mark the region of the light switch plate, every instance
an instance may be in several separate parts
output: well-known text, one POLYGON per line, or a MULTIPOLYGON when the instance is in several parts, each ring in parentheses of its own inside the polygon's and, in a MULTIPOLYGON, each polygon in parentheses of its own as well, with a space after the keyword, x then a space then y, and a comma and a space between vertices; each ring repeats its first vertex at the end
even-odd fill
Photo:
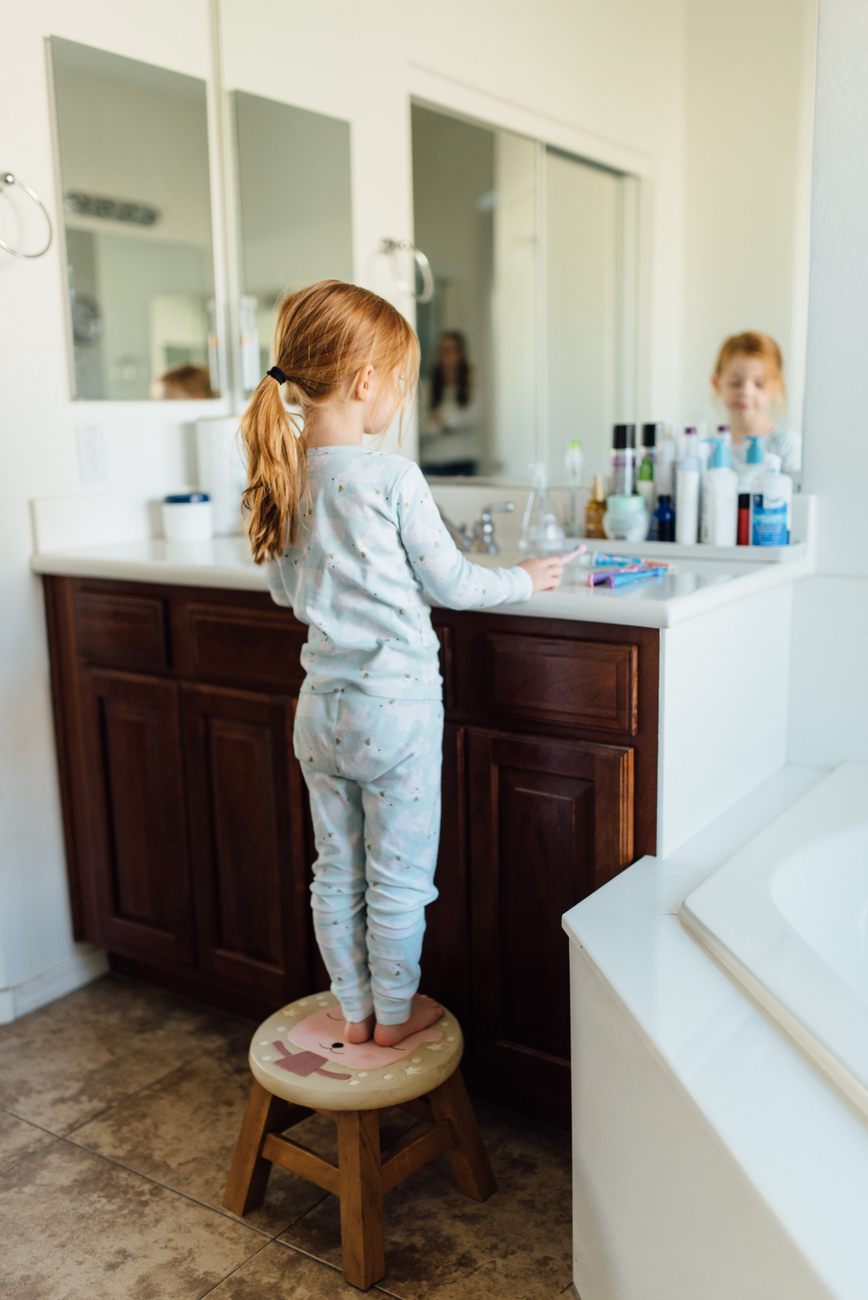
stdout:
POLYGON ((82 425, 75 428, 80 482, 84 484, 107 483, 108 473, 105 435, 103 427, 98 425, 82 425))

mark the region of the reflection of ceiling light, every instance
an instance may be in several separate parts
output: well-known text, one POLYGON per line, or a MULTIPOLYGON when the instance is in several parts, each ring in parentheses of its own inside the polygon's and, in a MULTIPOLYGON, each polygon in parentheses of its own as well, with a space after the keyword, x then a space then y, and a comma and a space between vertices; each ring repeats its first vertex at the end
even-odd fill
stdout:
POLYGON ((79 192, 68 192, 65 197, 65 211, 77 215, 94 217, 144 226, 152 226, 159 220, 160 214, 158 210, 146 204, 86 194, 79 192))

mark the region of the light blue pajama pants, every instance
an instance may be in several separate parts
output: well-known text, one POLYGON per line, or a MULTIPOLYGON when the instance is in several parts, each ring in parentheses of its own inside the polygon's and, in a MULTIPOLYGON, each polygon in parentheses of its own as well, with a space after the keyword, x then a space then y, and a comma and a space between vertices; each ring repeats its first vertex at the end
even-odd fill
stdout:
POLYGON ((315 934, 335 994, 348 1021, 362 1021, 373 1009, 380 1024, 400 1024, 409 1017, 411 999, 419 984, 425 906, 437 897, 434 880, 440 828, 443 707, 439 700, 390 700, 346 688, 325 695, 301 692, 296 713, 293 744, 309 791, 317 853, 311 890, 315 934))

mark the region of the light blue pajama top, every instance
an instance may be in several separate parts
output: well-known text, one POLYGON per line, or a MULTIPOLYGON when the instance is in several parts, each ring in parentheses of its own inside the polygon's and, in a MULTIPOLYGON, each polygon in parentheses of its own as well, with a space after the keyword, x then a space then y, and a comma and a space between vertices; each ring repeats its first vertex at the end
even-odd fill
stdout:
POLYGON ((490 569, 471 563, 460 553, 446 529, 419 466, 404 457, 351 446, 313 448, 307 452, 308 490, 298 542, 265 567, 272 598, 311 628, 300 658, 307 677, 301 690, 323 693, 350 686, 371 695, 412 699, 440 699, 439 640, 432 627, 428 598, 451 609, 479 608, 526 600, 534 591, 530 575, 521 567, 490 569))

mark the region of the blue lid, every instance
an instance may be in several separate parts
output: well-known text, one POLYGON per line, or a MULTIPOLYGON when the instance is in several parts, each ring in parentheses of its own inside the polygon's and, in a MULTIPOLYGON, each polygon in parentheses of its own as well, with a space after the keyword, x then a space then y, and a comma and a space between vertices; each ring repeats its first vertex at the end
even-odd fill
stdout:
POLYGON ((164 503, 169 504, 184 504, 208 502, 210 499, 208 494, 199 492, 190 492, 188 493, 183 493, 167 495, 164 499, 164 503))
POLYGON ((760 436, 754 435, 749 438, 750 445, 746 455, 746 463, 751 464, 764 464, 764 454, 760 445, 760 436))
POLYGON ((729 450, 722 438, 717 438, 709 440, 714 444, 711 457, 710 468, 714 469, 719 468, 730 468, 731 462, 729 450))

